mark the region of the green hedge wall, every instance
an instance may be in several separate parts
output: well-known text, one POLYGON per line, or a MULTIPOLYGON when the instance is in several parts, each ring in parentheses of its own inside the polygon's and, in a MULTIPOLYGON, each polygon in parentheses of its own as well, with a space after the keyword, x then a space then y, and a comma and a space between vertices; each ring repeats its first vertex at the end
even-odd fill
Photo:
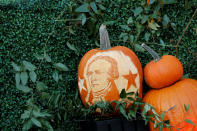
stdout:
MULTIPOLYGON (((22 126, 22 121, 20 117, 23 112, 26 101, 30 96, 30 94, 25 94, 16 89, 14 74, 11 62, 20 63, 24 60, 28 61, 34 64, 38 67, 40 63, 34 56, 34 54, 43 54, 46 45, 46 49, 47 53, 51 58, 53 62, 60 62, 65 64, 70 70, 70 71, 62 73, 62 80, 57 84, 52 78, 53 66, 45 62, 41 63, 39 74, 43 74, 37 79, 44 81, 52 90, 63 91, 66 96, 65 99, 65 105, 69 102, 72 106, 73 97, 76 97, 77 87, 77 68, 80 60, 87 50, 99 47, 95 43, 96 40, 98 43, 98 34, 94 35, 88 35, 89 30, 85 26, 77 25, 80 27, 73 26, 74 35, 68 31, 69 22, 55 21, 56 17, 64 11, 60 19, 66 19, 75 17, 67 11, 69 1, 49 0, 44 1, 38 0, 30 4, 15 4, 8 4, 4 3, 0 5, 0 84, 0 129, 7 130, 21 130, 22 126), (78 54, 69 48, 66 44, 69 41, 77 50, 78 54), (49 35, 53 31, 52 36, 49 35)), ((162 14, 167 14, 171 21, 176 24, 176 28, 174 30, 170 27, 166 29, 161 27, 160 37, 156 37, 155 38, 155 42, 160 43, 160 38, 169 46, 164 46, 153 44, 149 44, 161 55, 168 53, 169 54, 176 55, 176 50, 174 46, 177 42, 195 10, 196 6, 193 6, 188 9, 185 9, 183 0, 173 5, 166 5, 162 10, 162 14)), ((116 20, 115 24, 108 26, 112 46, 123 45, 135 50, 132 46, 127 43, 121 42, 117 42, 122 31, 119 25, 125 24, 128 18, 133 14, 132 10, 140 3, 136 1, 118 1, 114 2, 105 0, 106 4, 107 10, 103 11, 103 18, 98 20, 97 24, 99 25, 105 21, 112 21, 116 20)), ((187 74, 191 78, 197 79, 197 31, 197 20, 196 17, 192 21, 179 46, 179 52, 178 57, 183 64, 184 68, 184 74, 187 74)), ((66 106, 65 110, 70 112, 67 118, 67 121, 78 120, 80 113, 77 113, 78 110, 73 107, 66 106)), ((143 66, 144 67, 147 62, 151 60, 150 56, 145 52, 136 52, 143 66)), ((64 125, 60 125, 64 122, 53 125, 57 128, 68 128, 75 129, 79 126, 69 122, 64 125)), ((145 42, 143 34, 138 41, 145 42)), ((146 87, 145 86, 144 93, 150 88, 146 87)), ((81 98, 77 95, 78 102, 81 98)), ((80 105, 81 108, 84 105, 80 105)))

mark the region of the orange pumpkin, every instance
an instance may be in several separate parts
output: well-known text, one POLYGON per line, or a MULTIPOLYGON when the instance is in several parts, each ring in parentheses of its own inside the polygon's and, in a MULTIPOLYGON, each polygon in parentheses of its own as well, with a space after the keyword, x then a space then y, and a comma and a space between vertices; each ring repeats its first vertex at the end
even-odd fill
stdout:
MULTIPOLYGON (((156 89, 158 90, 153 89, 146 93, 143 99, 144 102, 148 103, 153 106, 158 113, 166 112, 164 120, 170 120, 170 125, 173 126, 173 131, 178 131, 179 127, 181 129, 179 131, 197 131, 197 84, 197 80, 189 79, 182 79, 173 85, 160 89, 156 89), (185 122, 186 118, 192 121, 196 126, 185 122), (187 107, 189 104, 189 108, 187 112, 185 109, 185 105, 187 107), (175 107, 170 110, 168 110, 172 107, 175 107)), ((154 129, 154 124, 149 122, 150 126, 150 130, 152 131, 156 131, 158 130, 154 129)), ((164 127, 163 131, 169 131, 169 129, 164 127)))
POLYGON ((180 61, 175 57, 171 55, 165 55, 160 58, 158 54, 149 47, 147 45, 143 44, 142 43, 142 47, 144 47, 154 58, 154 60, 153 60, 147 64, 146 65, 144 69, 144 77, 146 82, 150 87, 155 88, 162 88, 170 85, 174 83, 182 77, 183 73, 183 67, 180 61))
POLYGON ((102 24, 99 30, 100 34, 100 49, 93 49, 87 52, 83 57, 80 62, 78 69, 78 86, 81 98, 84 105, 91 105, 102 100, 105 101, 114 101, 112 100, 120 101, 120 93, 123 88, 128 92, 134 92, 138 93, 141 98, 142 96, 142 85, 143 73, 140 61, 134 52, 128 48, 122 46, 110 47, 110 43, 107 30, 105 26, 102 24))

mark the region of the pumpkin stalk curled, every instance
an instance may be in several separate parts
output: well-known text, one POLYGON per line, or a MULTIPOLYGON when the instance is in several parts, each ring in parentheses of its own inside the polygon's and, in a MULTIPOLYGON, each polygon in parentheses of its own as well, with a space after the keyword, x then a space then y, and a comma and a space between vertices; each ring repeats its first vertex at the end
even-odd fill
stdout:
POLYGON ((154 59, 155 63, 156 62, 160 60, 160 56, 157 54, 159 53, 157 53, 152 49, 150 47, 143 43, 141 46, 151 54, 154 59))
POLYGON ((100 37, 100 49, 102 50, 106 50, 111 48, 109 37, 108 32, 105 25, 102 24, 100 27, 99 31, 100 37))

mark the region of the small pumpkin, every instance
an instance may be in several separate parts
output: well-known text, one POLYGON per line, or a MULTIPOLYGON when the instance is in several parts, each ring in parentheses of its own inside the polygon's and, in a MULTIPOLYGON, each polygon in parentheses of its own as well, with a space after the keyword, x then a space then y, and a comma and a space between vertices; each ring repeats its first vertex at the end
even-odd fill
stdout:
POLYGON ((107 30, 105 25, 101 25, 99 30, 100 34, 100 49, 93 49, 89 51, 84 55, 79 64, 78 69, 78 86, 81 98, 84 105, 92 105, 96 102, 102 101, 114 101, 112 100, 120 101, 120 93, 123 88, 128 92, 133 92, 138 93, 141 98, 142 96, 142 85, 143 73, 140 61, 136 55, 133 51, 126 47, 120 46, 112 47, 111 48, 107 30))
POLYGON ((183 67, 181 63, 175 56, 169 55, 165 55, 161 57, 154 51, 151 48, 144 44, 142 44, 143 49, 144 48, 153 56, 154 60, 153 60, 147 64, 146 65, 144 69, 144 78, 147 84, 148 85, 153 88, 162 88, 170 85, 174 83, 180 79, 182 79, 181 78, 183 74, 183 67))
MULTIPOLYGON (((189 79, 182 79, 173 85, 160 89, 156 89, 158 90, 153 89, 146 93, 143 99, 144 102, 149 104, 153 106, 158 113, 160 113, 165 112, 165 116, 164 120, 170 120, 170 124, 173 128, 173 131, 178 131, 179 127, 181 129, 179 131, 197 131, 197 80, 189 79), (195 125, 190 124, 184 120, 188 119, 192 121, 195 125), (185 110, 185 106, 189 107, 188 111, 185 110), (172 108, 171 109, 171 110, 168 109, 172 108)), ((151 121, 150 126, 150 131, 154 131, 157 129, 154 129, 154 125, 151 121)), ((164 128, 163 131, 171 131, 167 128, 164 128)))

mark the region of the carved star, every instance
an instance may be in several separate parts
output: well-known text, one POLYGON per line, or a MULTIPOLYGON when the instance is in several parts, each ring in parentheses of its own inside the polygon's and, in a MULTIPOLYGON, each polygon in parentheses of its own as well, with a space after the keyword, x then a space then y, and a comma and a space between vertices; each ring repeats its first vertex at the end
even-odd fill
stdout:
POLYGON ((80 79, 79 77, 79 84, 78 82, 79 86, 79 89, 81 93, 82 89, 86 90, 87 92, 87 90, 84 86, 84 79, 80 79))
POLYGON ((126 90, 128 90, 129 89, 131 85, 132 85, 136 86, 134 87, 137 88, 136 85, 135 79, 137 76, 137 74, 132 74, 132 73, 129 69, 129 74, 127 75, 123 75, 124 78, 128 80, 128 82, 126 90))

